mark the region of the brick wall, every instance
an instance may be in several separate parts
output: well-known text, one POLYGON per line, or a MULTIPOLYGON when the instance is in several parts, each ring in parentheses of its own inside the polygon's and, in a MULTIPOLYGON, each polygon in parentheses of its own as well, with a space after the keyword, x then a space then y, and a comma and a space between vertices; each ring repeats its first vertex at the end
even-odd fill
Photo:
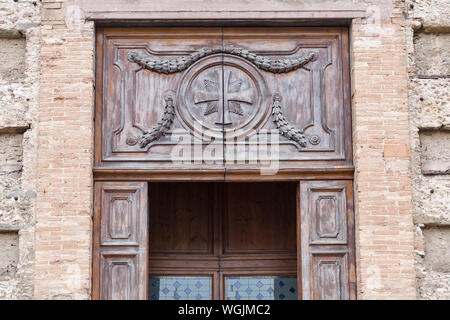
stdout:
POLYGON ((91 239, 93 130, 94 78, 94 30, 93 23, 85 23, 81 12, 75 8, 66 8, 64 1, 42 0, 42 15, 41 82, 39 116, 38 160, 38 177, 39 181, 36 214, 35 295, 35 299, 65 299, 70 298, 85 299, 90 297, 91 239))
POLYGON ((352 101, 355 174, 355 189, 357 262, 359 299, 404 299, 415 298, 414 244, 410 163, 410 148, 409 117, 407 99, 406 49, 403 11, 405 4, 401 1, 396 1, 392 7, 373 7, 372 14, 369 18, 354 21, 351 28, 352 64, 352 101), (384 9, 391 9, 391 13, 380 11, 384 9))

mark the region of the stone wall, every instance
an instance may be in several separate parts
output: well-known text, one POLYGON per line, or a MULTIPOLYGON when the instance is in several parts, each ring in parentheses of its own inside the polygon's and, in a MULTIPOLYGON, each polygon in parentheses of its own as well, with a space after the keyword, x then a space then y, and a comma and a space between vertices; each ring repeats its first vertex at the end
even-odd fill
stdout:
POLYGON ((409 81, 408 96, 411 118, 412 164, 415 232, 416 236, 415 255, 417 278, 417 291, 419 299, 450 299, 450 259, 449 255, 450 241, 450 79, 450 2, 446 0, 415 0, 406 2, 408 26, 406 35, 407 39, 409 81))
POLYGON ((0 0, 0 158, 0 299, 29 299, 33 297, 34 251, 35 252, 34 237, 36 186, 36 156, 37 116, 39 81, 40 51, 40 1, 0 0))

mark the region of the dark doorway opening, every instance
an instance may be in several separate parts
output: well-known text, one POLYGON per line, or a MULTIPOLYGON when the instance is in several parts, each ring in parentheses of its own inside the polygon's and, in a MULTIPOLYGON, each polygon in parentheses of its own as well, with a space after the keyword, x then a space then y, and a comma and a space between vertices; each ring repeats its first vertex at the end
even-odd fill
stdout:
POLYGON ((149 299, 215 299, 260 300, 273 299, 278 300, 297 299, 299 289, 297 285, 297 192, 298 183, 282 182, 214 183, 207 182, 149 183, 149 299))

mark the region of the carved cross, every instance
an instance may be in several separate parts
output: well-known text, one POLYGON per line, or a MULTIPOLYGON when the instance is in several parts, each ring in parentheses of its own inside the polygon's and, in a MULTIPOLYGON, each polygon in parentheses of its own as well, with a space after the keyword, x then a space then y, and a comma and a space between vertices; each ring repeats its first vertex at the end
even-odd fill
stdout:
POLYGON ((252 92, 251 88, 242 89, 244 84, 243 80, 233 80, 233 72, 230 70, 224 70, 223 82, 220 78, 217 70, 209 74, 208 78, 203 79, 203 89, 194 93, 194 104, 206 103, 207 106, 203 115, 207 115, 218 112, 216 124, 228 125, 232 124, 230 116, 230 112, 243 116, 244 112, 240 103, 252 104, 252 92))

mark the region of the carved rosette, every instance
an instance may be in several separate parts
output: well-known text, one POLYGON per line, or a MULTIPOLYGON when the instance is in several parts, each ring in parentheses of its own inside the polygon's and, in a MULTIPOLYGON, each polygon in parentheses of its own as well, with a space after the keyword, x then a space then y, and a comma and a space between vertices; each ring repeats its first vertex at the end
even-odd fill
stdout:
POLYGON ((244 137, 248 134, 252 134, 256 128, 260 127, 264 120, 270 116, 270 101, 263 99, 267 96, 267 85, 261 72, 251 62, 232 56, 224 56, 216 55, 201 60, 187 70, 180 79, 178 83, 176 109, 181 125, 200 139, 223 139, 224 135, 229 139, 236 137, 244 137), (201 129, 201 135, 198 134, 201 129))
POLYGON ((272 119, 279 131, 281 135, 297 143, 302 147, 306 147, 307 141, 305 136, 302 131, 296 128, 290 124, 285 117, 282 112, 281 102, 282 98, 277 92, 273 97, 272 114, 272 119))
POLYGON ((197 61, 203 58, 214 54, 221 53, 237 56, 243 58, 252 63, 258 68, 262 70, 274 73, 286 73, 303 67, 308 63, 317 59, 317 54, 314 52, 308 52, 304 55, 299 57, 282 59, 270 58, 254 54, 245 49, 231 46, 223 47, 201 48, 187 56, 174 59, 155 59, 146 53, 131 51, 128 54, 128 60, 141 66, 142 68, 159 73, 170 74, 186 70, 190 66, 197 61))
POLYGON ((319 136, 318 135, 314 135, 309 138, 309 142, 313 145, 317 145, 319 144, 321 140, 319 136))
POLYGON ((164 112, 160 121, 148 131, 144 133, 139 142, 140 147, 143 148, 147 146, 150 143, 157 140, 163 136, 169 131, 172 124, 175 116, 174 103, 174 94, 171 92, 164 97, 166 104, 165 102, 164 112))

